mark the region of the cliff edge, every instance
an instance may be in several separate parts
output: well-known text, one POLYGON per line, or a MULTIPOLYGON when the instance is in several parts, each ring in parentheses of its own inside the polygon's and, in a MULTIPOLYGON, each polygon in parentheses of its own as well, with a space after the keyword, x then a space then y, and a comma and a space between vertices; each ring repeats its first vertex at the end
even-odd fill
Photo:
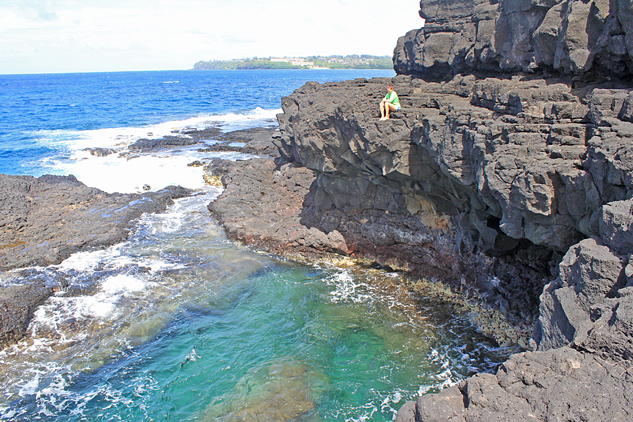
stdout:
POLYGON ((208 171, 220 173, 228 190, 210 207, 232 236, 273 252, 334 253, 347 254, 448 283, 466 297, 481 301, 499 312, 514 329, 495 332, 497 339, 510 342, 528 338, 524 352, 512 356, 495 374, 478 374, 437 394, 428 394, 402 406, 397 421, 630 420, 633 413, 633 206, 633 12, 631 0, 594 1, 422 0, 420 15, 426 19, 425 27, 402 36, 394 51, 394 68, 399 75, 392 79, 365 79, 327 84, 309 83, 282 100, 283 113, 278 116, 280 132, 275 141, 283 156, 276 161, 211 165, 208 171), (402 109, 386 121, 379 120, 378 105, 390 81, 401 98, 402 109), (243 175, 242 188, 256 193, 239 217, 230 216, 231 186, 238 188, 243 175))

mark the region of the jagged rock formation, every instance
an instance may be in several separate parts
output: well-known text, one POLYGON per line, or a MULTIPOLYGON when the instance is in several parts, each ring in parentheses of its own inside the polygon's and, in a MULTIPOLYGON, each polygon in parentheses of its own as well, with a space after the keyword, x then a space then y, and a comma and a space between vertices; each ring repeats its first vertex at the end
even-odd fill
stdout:
MULTIPOLYGON (((572 85, 566 81, 522 76, 502 79, 458 76, 442 84, 400 75, 392 80, 404 106, 390 121, 379 121, 378 105, 388 79, 359 80, 328 84, 309 83, 281 101, 284 113, 278 116, 281 132, 276 141, 287 161, 263 165, 232 164, 223 181, 229 188, 241 186, 237 198, 252 189, 262 200, 233 203, 230 209, 240 208, 233 236, 274 252, 301 250, 336 251, 370 258, 385 265, 408 269, 446 281, 489 302, 514 323, 538 320, 532 341, 534 351, 515 355, 495 374, 480 374, 437 395, 426 395, 406 404, 397 417, 402 421, 426 421, 553 420, 624 420, 632 413, 630 368, 633 355, 633 312, 631 308, 633 236, 633 124, 629 116, 632 88, 614 85, 572 85), (294 206, 287 208, 264 187, 267 177, 275 181, 277 194, 292 189, 294 206), (337 245, 294 234, 314 232, 321 231, 320 239, 337 239, 337 245), (313 178, 296 166, 304 166, 316 175, 309 190, 307 181, 313 178), (299 189, 288 169, 302 175, 299 189), (265 213, 259 202, 270 203, 265 213), (246 175, 246 182, 235 182, 246 175)), ((215 213, 227 206, 221 203, 209 205, 215 213)))
POLYGON ((589 74, 627 78, 633 76, 633 6, 630 0, 500 0, 420 0, 420 15, 427 20, 423 29, 411 31, 399 39, 394 54, 394 66, 398 73, 440 79, 459 73, 481 72, 488 74, 496 72, 513 73, 519 72, 556 73, 571 75, 589 74))
MULTIPOLYGON (((591 387, 603 394, 632 380, 614 376, 624 372, 633 352, 629 288, 631 244, 631 198, 633 194, 633 126, 627 117, 632 89, 612 85, 573 87, 563 81, 520 77, 501 79, 458 76, 448 83, 431 83, 404 77, 395 77, 394 84, 404 106, 393 121, 378 121, 377 105, 386 81, 362 80, 326 85, 309 84, 283 100, 284 115, 279 116, 282 138, 278 140, 286 155, 317 172, 312 198, 306 198, 303 223, 327 233, 339 231, 352 251, 388 264, 401 260, 409 268, 446 279, 454 279, 464 287, 482 292, 510 317, 531 315, 525 310, 539 302, 528 297, 542 292, 540 283, 564 253, 559 276, 547 286, 540 300, 540 316, 533 342, 536 350, 552 350, 546 357, 537 353, 522 357, 528 367, 542 361, 543 368, 555 367, 563 354, 578 353, 580 366, 569 369, 573 376, 591 384, 595 365, 617 365, 600 387, 591 387), (556 349, 571 343, 578 350, 556 349)), ((526 392, 506 388, 501 381, 491 383, 505 392, 485 397, 493 408, 477 409, 469 391, 475 381, 469 380, 458 388, 465 420, 483 420, 517 406, 543 421, 556 400, 576 403, 575 393, 552 395, 563 386, 553 382, 525 403, 526 392), (558 397, 544 404, 543 397, 558 397)), ((424 395, 417 403, 417 420, 443 420, 420 416, 434 414, 439 399, 424 395)), ((612 410, 618 416, 632 410, 625 396, 612 410)))
MULTIPOLYGON (((495 376, 480 374, 436 395, 427 395, 405 405, 398 415, 399 421, 578 420, 629 420, 633 411, 630 370, 633 357, 632 234, 633 208, 632 173, 631 78, 633 74, 633 3, 629 0, 595 1, 462 1, 422 0, 420 15, 427 19, 425 27, 401 37, 393 54, 396 72, 436 80, 469 73, 480 75, 526 73, 563 77, 567 80, 533 79, 534 86, 515 84, 529 79, 521 75, 501 81, 482 78, 468 94, 469 104, 495 112, 487 116, 456 101, 444 109, 445 121, 425 117, 424 144, 448 175, 471 187, 476 186, 477 197, 487 205, 482 211, 499 219, 498 231, 513 239, 524 239, 565 253, 556 278, 546 285, 540 298, 539 316, 531 343, 535 352, 512 356, 495 376), (614 77, 628 80, 622 84, 598 84, 614 77)), ((453 220, 463 229, 476 218, 453 220)))
MULTIPOLYGON (((40 177, 0 175, 0 269, 5 270, 29 266, 58 264, 74 252, 108 246, 126 239, 132 222, 146 212, 158 212, 164 210, 176 198, 185 196, 190 192, 185 188, 170 186, 160 191, 142 194, 110 194, 84 185, 73 176, 54 176, 48 175, 40 177)), ((53 294, 53 288, 40 282, 29 284, 12 286, 0 288, 0 349, 13 344, 24 336, 35 309, 53 294)))
MULTIPOLYGON (((583 420, 629 420, 633 411, 633 333, 633 86, 629 80, 633 74, 633 10, 631 0, 594 1, 421 0, 421 16, 426 19, 425 27, 402 36, 394 52, 394 66, 399 76, 392 81, 404 107, 390 121, 379 121, 378 105, 388 80, 358 80, 332 84, 309 83, 281 101, 284 113, 278 116, 281 134, 276 141, 286 161, 312 170, 316 176, 300 207, 294 207, 292 226, 321 231, 324 238, 344 239, 335 249, 443 280, 499 309, 511 322, 535 322, 530 351, 512 356, 495 374, 479 374, 436 395, 430 393, 402 406, 398 421, 583 420)), ((274 251, 297 247, 277 237, 274 251)), ((279 179, 287 171, 271 165, 270 172, 279 179)), ((325 248, 313 242, 313 251, 325 248)))

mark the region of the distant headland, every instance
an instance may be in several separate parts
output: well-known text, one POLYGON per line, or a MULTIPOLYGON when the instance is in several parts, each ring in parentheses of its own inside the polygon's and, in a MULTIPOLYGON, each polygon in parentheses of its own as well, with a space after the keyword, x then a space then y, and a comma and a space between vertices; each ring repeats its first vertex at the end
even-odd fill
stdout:
POLYGON ((195 63, 194 70, 227 70, 260 69, 393 69, 392 56, 354 55, 341 56, 337 55, 327 56, 289 57, 277 58, 273 57, 263 58, 258 57, 243 59, 202 61, 195 63))

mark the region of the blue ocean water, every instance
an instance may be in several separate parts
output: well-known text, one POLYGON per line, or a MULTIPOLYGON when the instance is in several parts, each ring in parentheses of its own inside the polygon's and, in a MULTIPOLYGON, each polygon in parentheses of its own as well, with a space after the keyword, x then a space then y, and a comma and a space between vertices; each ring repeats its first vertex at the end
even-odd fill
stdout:
MULTIPOLYGON (((421 394, 442 388, 478 371, 492 370, 510 352, 477 333, 466 316, 453 316, 450 305, 434 298, 416 297, 402 287, 399 274, 344 265, 292 263, 252 251, 230 241, 206 208, 221 189, 204 185, 200 170, 186 165, 201 156, 196 148, 181 148, 149 154, 97 157, 83 150, 91 146, 121 150, 142 137, 158 137, 186 128, 218 127, 223 131, 276 125, 275 115, 280 112, 280 99, 307 81, 321 82, 368 77, 393 77, 392 71, 287 70, 283 71, 194 71, 34 75, 0 75, 0 172, 12 174, 74 174, 87 184, 109 191, 134 191, 146 183, 156 190, 174 182, 197 190, 193 196, 178 200, 166 213, 142 216, 128 241, 105 249, 77 253, 59 265, 0 274, 1 286, 42 281, 54 287, 62 279, 73 285, 93 286, 84 294, 68 295, 62 290, 36 311, 25 340, 0 352, 0 419, 15 421, 368 421, 392 421, 399 406, 421 394)), ((249 159, 246 153, 216 153, 227 159, 249 159)))
POLYGON ((386 77, 395 75, 391 70, 250 70, 246 71, 171 71, 65 74, 0 75, 0 173, 41 175, 49 169, 42 160, 71 152, 67 143, 90 135, 99 130, 122 128, 143 128, 161 124, 213 117, 218 121, 228 115, 248 116, 259 111, 269 111, 270 120, 274 118, 274 111, 279 111, 281 97, 287 95, 308 81, 326 82, 364 77, 386 77))

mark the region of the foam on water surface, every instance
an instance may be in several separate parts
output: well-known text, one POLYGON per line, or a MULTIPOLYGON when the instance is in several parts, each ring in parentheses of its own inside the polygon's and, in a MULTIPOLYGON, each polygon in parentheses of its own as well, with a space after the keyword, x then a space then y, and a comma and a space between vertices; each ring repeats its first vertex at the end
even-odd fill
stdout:
MULTIPOLYGON (((204 144, 169 148, 146 153, 127 150, 129 146, 140 139, 159 139, 173 134, 186 138, 190 136, 180 133, 189 130, 202 130, 212 127, 218 127, 223 132, 253 127, 276 125, 275 115, 282 111, 278 109, 268 110, 257 108, 247 113, 231 113, 220 115, 209 115, 139 127, 120 127, 81 131, 66 130, 38 131, 37 138, 42 147, 59 149, 65 153, 45 157, 39 161, 42 173, 63 174, 72 174, 85 184, 108 192, 137 193, 148 189, 156 191, 170 185, 177 185, 192 189, 200 189, 205 185, 201 167, 192 167, 187 165, 201 159, 217 157, 231 160, 242 159, 249 159, 253 156, 236 152, 217 152, 211 153, 198 151, 204 144), (95 148, 109 149, 113 152, 105 156, 95 156, 88 150, 95 148)), ((216 143, 215 139, 208 139, 210 144, 216 143)))

